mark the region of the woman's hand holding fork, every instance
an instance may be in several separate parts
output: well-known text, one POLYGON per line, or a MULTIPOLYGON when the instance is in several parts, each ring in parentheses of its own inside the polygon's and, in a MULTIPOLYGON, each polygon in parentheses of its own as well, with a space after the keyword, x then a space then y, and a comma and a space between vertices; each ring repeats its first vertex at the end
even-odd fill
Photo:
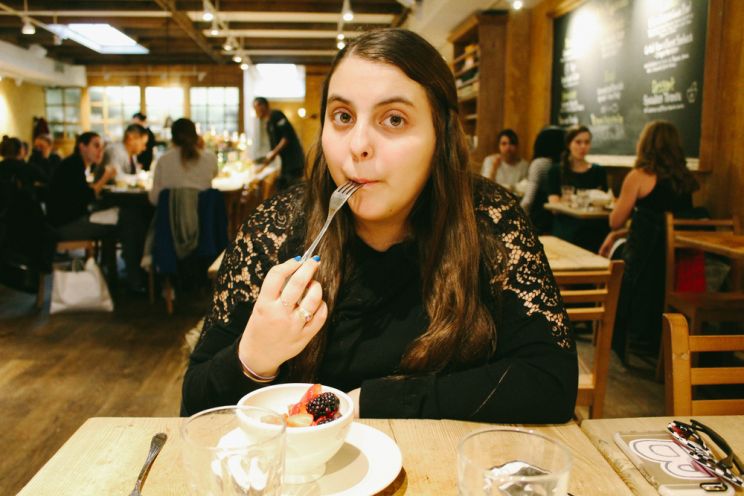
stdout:
POLYGON ((244 366, 256 375, 263 377, 272 377, 276 375, 281 364, 299 354, 322 327, 326 320, 328 312, 321 285, 312 278, 319 265, 319 260, 316 256, 301 264, 298 257, 271 268, 264 281, 240 342, 238 352, 240 360, 244 366))

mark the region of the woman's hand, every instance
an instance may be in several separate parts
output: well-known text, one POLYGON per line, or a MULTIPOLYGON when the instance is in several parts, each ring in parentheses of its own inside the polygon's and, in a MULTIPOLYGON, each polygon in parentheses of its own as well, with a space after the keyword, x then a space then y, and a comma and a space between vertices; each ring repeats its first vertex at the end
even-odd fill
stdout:
POLYGON ((610 252, 616 240, 615 232, 610 232, 606 237, 599 250, 599 255, 606 258, 610 258, 610 252))
POLYGON ((240 342, 238 351, 241 362, 259 375, 271 376, 276 374, 281 364, 299 354, 322 327, 327 317, 327 304, 323 301, 322 288, 317 281, 313 280, 313 276, 319 265, 318 261, 312 259, 302 263, 294 259, 271 268, 264 281, 240 342))

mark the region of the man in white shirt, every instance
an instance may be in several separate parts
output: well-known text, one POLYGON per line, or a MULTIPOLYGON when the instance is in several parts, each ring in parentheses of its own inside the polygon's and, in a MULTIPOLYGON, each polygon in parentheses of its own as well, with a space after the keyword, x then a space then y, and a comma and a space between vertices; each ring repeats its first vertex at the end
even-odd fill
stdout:
MULTIPOLYGON (((146 202, 142 205, 136 204, 120 206, 117 227, 118 237, 122 245, 122 255, 126 268, 126 283, 128 288, 133 294, 145 295, 144 275, 140 267, 147 230, 153 214, 152 208, 146 202)), ((115 170, 117 179, 132 177, 140 171, 142 167, 137 160, 137 156, 146 148, 148 138, 147 129, 138 124, 130 124, 125 130, 123 141, 107 145, 102 163, 103 169, 115 170)))
POLYGON ((524 179, 526 179, 529 165, 527 161, 520 157, 519 152, 519 142, 517 134, 511 129, 504 129, 498 134, 499 146, 499 153, 487 156, 484 160, 481 172, 484 176, 494 180, 499 184, 511 190, 515 189, 516 184, 524 179))
POLYGON ((134 175, 142 170, 142 166, 137 160, 137 156, 146 149, 148 137, 146 128, 138 124, 131 124, 126 128, 122 142, 109 143, 106 148, 102 164, 105 167, 112 166, 116 172, 117 177, 124 177, 128 175, 134 175))

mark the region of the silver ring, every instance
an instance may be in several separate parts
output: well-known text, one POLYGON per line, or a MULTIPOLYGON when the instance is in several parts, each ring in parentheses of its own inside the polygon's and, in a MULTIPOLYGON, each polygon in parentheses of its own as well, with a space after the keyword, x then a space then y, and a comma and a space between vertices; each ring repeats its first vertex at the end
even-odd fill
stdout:
POLYGON ((300 315, 306 323, 310 321, 313 317, 313 313, 309 312, 302 307, 303 306, 298 306, 297 309, 300 315))

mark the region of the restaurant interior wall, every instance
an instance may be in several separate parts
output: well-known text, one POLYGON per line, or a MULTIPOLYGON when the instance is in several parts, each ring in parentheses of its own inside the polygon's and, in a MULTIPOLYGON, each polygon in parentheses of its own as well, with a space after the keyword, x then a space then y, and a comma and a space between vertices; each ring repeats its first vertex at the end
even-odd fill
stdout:
MULTIPOLYGON (((706 48, 705 79, 701 141, 700 166, 704 171, 696 174, 702 188, 694 197, 695 204, 706 207, 714 217, 730 217, 732 213, 744 217, 744 203, 740 199, 740 192, 744 187, 744 121, 741 117, 744 113, 744 58, 741 54, 741 48, 744 44, 744 12, 740 0, 709 0, 708 33, 706 48)), ((565 14, 582 3, 578 0, 545 0, 529 9, 529 76, 526 80, 526 100, 521 107, 526 119, 526 133, 523 142, 530 147, 539 131, 550 119, 550 109, 553 27, 553 18, 565 14)), ((627 169, 620 168, 610 174, 614 187, 618 189, 627 169)))
POLYGON ((0 135, 14 136, 30 143, 32 138, 33 116, 45 116, 45 103, 44 88, 38 85, 25 82, 18 85, 15 79, 3 77, 0 83, 0 135))

